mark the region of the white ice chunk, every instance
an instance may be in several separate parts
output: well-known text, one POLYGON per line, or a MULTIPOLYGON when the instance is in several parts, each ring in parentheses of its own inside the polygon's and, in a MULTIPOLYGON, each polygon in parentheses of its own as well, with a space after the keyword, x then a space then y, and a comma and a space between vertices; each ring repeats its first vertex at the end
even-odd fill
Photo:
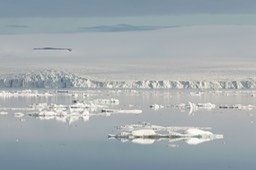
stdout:
POLYGON ((164 108, 164 106, 157 104, 152 104, 154 105, 150 105, 150 109, 151 108, 155 110, 158 110, 164 108))
POLYGON ((117 99, 112 98, 110 99, 97 99, 93 101, 91 102, 95 104, 106 105, 119 105, 119 100, 117 99))
POLYGON ((202 136, 209 135, 213 135, 213 133, 209 131, 205 131, 198 129, 192 128, 190 129, 189 129, 186 131, 188 134, 197 136, 198 135, 202 136))
POLYGON ((134 130, 131 132, 133 136, 144 137, 142 136, 147 136, 156 135, 155 131, 151 129, 141 129, 137 130, 134 130))
POLYGON ((1 113, 0 111, 0 115, 8 115, 8 112, 6 112, 2 111, 1 113))
POLYGON ((14 115, 16 118, 20 118, 24 117, 24 113, 19 112, 15 112, 17 113, 14 113, 14 115))
POLYGON ((128 110, 114 109, 102 109, 102 112, 110 113, 114 113, 127 114, 138 114, 142 113, 142 110, 137 109, 136 111, 136 109, 132 110, 128 110))

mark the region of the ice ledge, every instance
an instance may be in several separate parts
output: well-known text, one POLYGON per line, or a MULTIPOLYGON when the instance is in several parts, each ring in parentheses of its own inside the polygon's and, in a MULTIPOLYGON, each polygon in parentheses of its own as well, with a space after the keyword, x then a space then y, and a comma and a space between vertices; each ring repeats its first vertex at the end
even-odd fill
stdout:
POLYGON ((33 72, 24 74, 12 75, 0 75, 0 88, 129 88, 152 89, 256 89, 256 79, 249 78, 242 80, 192 80, 135 80, 113 81, 102 81, 92 80, 70 73, 63 72, 59 71, 44 71, 40 72, 33 72))

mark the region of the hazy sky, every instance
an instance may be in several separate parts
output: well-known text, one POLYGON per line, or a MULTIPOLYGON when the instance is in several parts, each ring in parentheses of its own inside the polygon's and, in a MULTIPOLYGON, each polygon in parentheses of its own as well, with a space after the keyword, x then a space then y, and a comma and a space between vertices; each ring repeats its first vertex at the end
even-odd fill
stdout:
POLYGON ((54 60, 59 66, 61 62, 64 69, 65 64, 67 69, 75 60, 74 68, 77 68, 77 62, 83 67, 90 62, 98 64, 101 62, 105 65, 110 64, 131 63, 137 65, 138 61, 144 66, 146 62, 155 66, 157 61, 160 68, 164 64, 176 66, 179 60, 188 65, 201 65, 201 62, 207 62, 212 64, 212 62, 230 63, 230 61, 238 63, 245 58, 249 60, 256 57, 256 51, 254 45, 256 40, 255 36, 256 14, 256 0, 0 0, 0 56, 2 65, 0 69, 20 66, 27 67, 19 62, 28 63, 30 68, 31 63, 41 64, 43 68, 48 67, 54 60), (135 31, 126 31, 106 32, 102 33, 94 32, 90 33, 86 32, 87 28, 105 28, 109 26, 114 30, 118 29, 118 24, 129 24, 135 31), (40 51, 32 51, 36 47, 64 47, 73 48, 72 53, 65 53, 49 51, 44 52, 40 51), (153 31, 140 31, 146 26, 151 26, 159 28, 167 26, 170 29, 161 29, 153 31), (72 33, 84 33, 82 34, 70 34, 72 33), (81 58, 84 59, 80 64, 81 58))
POLYGON ((95 16, 99 17, 106 16, 128 16, 161 15, 200 14, 200 13, 217 14, 254 14, 256 11, 256 0, 1 0, 0 11, 0 17, 88 17, 95 16))

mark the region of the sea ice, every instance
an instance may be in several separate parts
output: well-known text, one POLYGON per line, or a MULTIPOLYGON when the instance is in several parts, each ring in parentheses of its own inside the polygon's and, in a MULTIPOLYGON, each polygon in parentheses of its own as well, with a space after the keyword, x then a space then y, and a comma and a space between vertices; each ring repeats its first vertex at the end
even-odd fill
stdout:
POLYGON ((162 105, 156 104, 152 104, 154 105, 150 105, 150 109, 151 108, 155 110, 158 110, 164 108, 164 106, 162 105))
POLYGON ((16 112, 15 114, 14 112, 14 117, 19 118, 21 118, 25 116, 25 114, 20 112, 16 112))
POLYGON ((4 111, 0 112, 0 115, 8 115, 8 112, 2 112, 4 111))
POLYGON ((188 102, 188 104, 185 104, 183 103, 175 105, 175 107, 184 112, 186 109, 189 110, 189 114, 193 114, 192 113, 201 109, 211 110, 215 108, 216 106, 216 105, 209 102, 207 103, 196 103, 188 102))
POLYGON ((121 130, 121 133, 117 135, 111 134, 107 135, 110 139, 114 138, 118 139, 122 141, 130 141, 134 143, 141 144, 152 144, 156 141, 164 140, 168 140, 171 144, 171 142, 175 142, 183 140, 184 141, 188 144, 194 145, 209 141, 216 139, 220 139, 224 138, 224 136, 219 134, 215 134, 211 133, 213 132, 202 130, 206 128, 188 127, 173 127, 169 126, 165 127, 164 126, 152 125, 148 123, 144 122, 141 122, 143 123, 126 125, 117 128, 121 130), (163 133, 158 133, 161 132, 163 133))
POLYGON ((248 105, 236 104, 234 105, 220 105, 219 108, 222 109, 230 109, 245 110, 252 110, 256 108, 256 106, 254 105, 248 105))

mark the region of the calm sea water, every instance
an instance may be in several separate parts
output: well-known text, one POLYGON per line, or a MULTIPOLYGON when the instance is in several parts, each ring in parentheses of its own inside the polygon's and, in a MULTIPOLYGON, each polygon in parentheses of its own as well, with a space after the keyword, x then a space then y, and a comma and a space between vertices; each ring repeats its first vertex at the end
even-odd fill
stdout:
MULTIPOLYGON (((256 139, 255 131, 256 127, 256 108, 250 111, 246 110, 222 110, 217 107, 222 104, 241 104, 245 105, 252 104, 256 104, 256 98, 246 93, 240 93, 234 96, 235 92, 218 94, 207 93, 200 96, 191 96, 188 91, 173 91, 165 90, 162 91, 85 91, 91 95, 85 99, 88 100, 107 98, 115 98, 120 100, 120 104, 113 108, 128 109, 140 109, 144 112, 138 115, 128 114, 123 115, 99 116, 93 116, 87 121, 80 120, 70 125, 66 123, 58 122, 54 120, 40 120, 26 115, 29 111, 21 111, 25 116, 22 118, 15 118, 14 113, 18 111, 7 110, 8 115, 0 115, 0 169, 13 170, 18 170, 22 169, 31 170, 39 170, 58 169, 63 170, 74 169, 78 170, 91 169, 194 169, 206 169, 211 170, 227 169, 238 170, 243 169, 250 170, 254 170, 256 166, 256 149, 255 145, 256 139), (156 141, 150 145, 137 144, 130 142, 123 143, 115 139, 108 139, 108 133, 116 133, 115 126, 139 122, 144 121, 157 125, 172 126, 183 126, 212 127, 212 132, 218 134, 223 134, 225 138, 207 142, 197 145, 190 145, 183 141, 172 143, 166 140, 160 141, 156 141), (216 108, 211 110, 199 110, 189 116, 188 111, 183 112, 170 106, 182 103, 190 102, 201 103, 210 102, 216 105, 216 108), (166 107, 156 111, 149 108, 150 104, 160 104, 166 107)), ((11 108, 26 107, 30 104, 48 102, 46 103, 67 104, 72 103, 73 96, 55 96, 53 97, 38 97, 0 98, 0 106, 2 109, 7 107, 11 108)))

